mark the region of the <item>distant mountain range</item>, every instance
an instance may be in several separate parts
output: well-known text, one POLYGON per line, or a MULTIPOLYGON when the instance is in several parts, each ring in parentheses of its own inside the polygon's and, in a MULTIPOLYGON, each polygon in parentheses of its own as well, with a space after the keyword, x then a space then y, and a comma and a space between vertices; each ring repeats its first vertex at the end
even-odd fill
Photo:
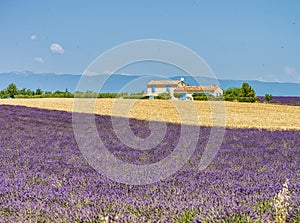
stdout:
MULTIPOLYGON (((54 91, 58 90, 63 91, 66 89, 71 92, 75 92, 78 88, 77 87, 82 75, 77 74, 56 74, 50 73, 36 74, 29 71, 22 72, 0 73, 0 89, 4 89, 11 83, 16 84, 19 89, 26 88, 34 90, 40 88, 45 91, 54 91)), ((300 84, 292 83, 264 82, 253 80, 230 80, 222 79, 217 81, 213 79, 202 77, 196 78, 196 79, 186 75, 183 80, 189 85, 208 85, 219 84, 223 90, 233 87, 240 87, 244 81, 248 83, 255 89, 257 96, 262 96, 269 93, 275 96, 300 96, 300 84)), ((158 79, 152 77, 146 76, 115 74, 111 76, 100 75, 88 77, 86 88, 81 88, 80 90, 95 90, 102 92, 139 92, 146 91, 148 82, 153 79, 158 79), (101 83, 105 84, 101 87, 101 83)), ((180 75, 169 78, 175 80, 180 80, 180 75)))

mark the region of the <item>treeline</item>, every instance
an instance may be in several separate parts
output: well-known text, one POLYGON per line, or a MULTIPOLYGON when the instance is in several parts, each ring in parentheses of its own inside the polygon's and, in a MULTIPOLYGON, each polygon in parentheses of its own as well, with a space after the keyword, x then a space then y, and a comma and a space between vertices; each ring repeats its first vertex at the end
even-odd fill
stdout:
MULTIPOLYGON (((259 102, 260 100, 256 95, 256 93, 254 89, 247 83, 243 83, 241 87, 239 88, 235 88, 237 87, 230 88, 224 91, 222 96, 218 96, 216 97, 213 95, 207 95, 204 93, 196 93, 192 94, 193 99, 196 100, 201 100, 208 101, 206 100, 213 101, 218 101, 222 100, 229 101, 248 102, 259 102)), ((265 95, 268 96, 273 97, 270 95, 265 95)), ((266 99, 269 101, 269 98, 266 99)))
POLYGON ((40 98, 55 97, 59 97, 70 98, 74 97, 74 94, 70 93, 67 89, 63 92, 61 91, 49 92, 51 91, 43 91, 39 88, 38 87, 35 91, 27 88, 18 89, 16 85, 12 83, 8 85, 8 87, 3 90, 0 91, 0 97, 3 98, 40 98))
POLYGON ((60 91, 58 90, 53 92, 49 91, 44 91, 39 88, 38 87, 35 91, 27 88, 18 89, 16 85, 12 83, 12 84, 8 85, 8 87, 3 90, 0 91, 0 98, 72 98, 76 97, 81 98, 109 98, 142 99, 148 99, 149 97, 144 95, 144 92, 138 93, 130 93, 132 94, 124 93, 99 93, 91 91, 82 92, 78 91, 74 93, 69 92, 67 88, 65 91, 60 91))
POLYGON ((149 99, 149 96, 145 95, 144 92, 138 93, 130 93, 132 94, 124 93, 99 93, 90 91, 84 92, 76 91, 73 95, 73 97, 80 98, 115 98, 132 99, 149 99))
POLYGON ((204 93, 193 93, 192 96, 194 100, 209 101, 223 101, 224 99, 223 95, 221 96, 217 96, 217 97, 213 95, 207 95, 204 93))
POLYGON ((261 100, 256 96, 255 90, 247 83, 243 83, 240 89, 235 87, 225 90, 223 96, 225 101, 230 101, 247 102, 256 102, 261 100))
MULTIPOLYGON (((136 99, 149 99, 149 96, 145 95, 144 92, 138 93, 130 93, 132 94, 124 93, 99 93, 91 91, 82 92, 78 91, 72 93, 65 89, 65 91, 60 91, 58 90, 53 92, 49 91, 44 91, 39 88, 38 87, 35 91, 27 88, 18 89, 16 85, 12 83, 5 89, 0 91, 0 98, 75 98, 113 98, 136 99)), ((255 90, 247 83, 243 83, 240 88, 233 87, 228 89, 224 91, 222 96, 216 97, 212 95, 207 95, 204 93, 194 93, 192 96, 194 100, 223 100, 227 101, 250 102, 256 102, 261 100, 256 96, 255 90)), ((171 94, 167 92, 158 95, 153 98, 158 99, 167 100, 172 98, 171 94)), ((272 95, 266 94, 265 99, 267 101, 272 100, 272 95)), ((183 96, 179 93, 174 93, 174 97, 179 99, 183 96)))

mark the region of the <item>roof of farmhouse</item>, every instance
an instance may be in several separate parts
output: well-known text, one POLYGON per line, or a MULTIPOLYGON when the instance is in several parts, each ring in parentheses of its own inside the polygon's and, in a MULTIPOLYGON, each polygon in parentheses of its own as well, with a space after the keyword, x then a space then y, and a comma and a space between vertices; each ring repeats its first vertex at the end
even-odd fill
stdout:
POLYGON ((186 85, 183 81, 179 80, 153 80, 148 83, 148 87, 155 86, 164 86, 162 87, 169 86, 176 87, 175 91, 183 91, 196 92, 215 91, 215 90, 220 87, 218 85, 206 86, 186 86, 186 85))
POLYGON ((214 91, 220 86, 214 85, 212 86, 187 86, 179 87, 174 90, 179 91, 193 91, 193 92, 197 91, 201 92, 206 91, 214 91))
POLYGON ((158 86, 162 85, 163 86, 169 85, 173 86, 177 86, 181 81, 177 80, 153 80, 149 82, 148 85, 149 86, 155 85, 158 86))
POLYGON ((213 91, 217 89, 219 87, 216 85, 212 85, 214 86, 184 86, 184 89, 187 91, 193 91, 198 90, 202 91, 200 90, 207 91, 213 91))

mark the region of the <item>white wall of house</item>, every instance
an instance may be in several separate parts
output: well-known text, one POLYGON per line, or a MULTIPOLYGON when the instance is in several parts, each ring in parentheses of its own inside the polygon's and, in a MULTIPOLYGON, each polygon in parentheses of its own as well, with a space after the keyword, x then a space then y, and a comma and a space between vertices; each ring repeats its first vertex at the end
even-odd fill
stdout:
MULTIPOLYGON (((152 86, 148 86, 147 91, 147 95, 159 96, 157 95, 163 93, 168 92, 167 90, 167 86, 155 86, 156 85, 152 86), (154 92, 152 91, 153 89, 154 86, 154 91, 155 90, 154 92)), ((172 97, 173 97, 174 90, 175 90, 177 86, 169 86, 168 84, 169 88, 168 89, 172 97)))
POLYGON ((212 95, 216 96, 220 96, 223 95, 223 91, 219 86, 213 93, 212 95))
POLYGON ((207 90, 203 92, 208 95, 212 95, 217 97, 223 95, 223 90, 219 87, 218 87, 214 90, 207 90))

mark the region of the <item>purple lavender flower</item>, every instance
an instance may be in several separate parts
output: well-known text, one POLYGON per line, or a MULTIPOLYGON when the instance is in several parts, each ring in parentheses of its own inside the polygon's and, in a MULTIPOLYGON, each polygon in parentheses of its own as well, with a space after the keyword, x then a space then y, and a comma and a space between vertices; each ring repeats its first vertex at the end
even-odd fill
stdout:
MULTIPOLYGON (((214 160, 206 170, 200 171, 196 168, 206 145, 210 131, 210 127, 201 127, 197 149, 188 163, 178 172, 168 179, 147 186, 133 186, 117 183, 98 173, 86 162, 76 144, 72 128, 72 114, 60 111, 52 111, 25 107, 0 105, 0 222, 159 222, 247 222, 274 220, 275 212, 271 202, 281 189, 285 179, 289 178, 290 203, 286 222, 298 222, 300 218, 300 131, 273 131, 253 129, 227 129, 222 146, 214 160)), ((113 132, 110 116, 96 116, 96 122, 100 137, 105 143, 111 153, 121 160, 141 165, 156 162, 168 156, 177 144, 181 125, 167 124, 167 133, 161 143, 150 151, 139 151, 122 144, 113 132)), ((131 130, 139 137, 147 137, 149 122, 130 119, 131 130)))

